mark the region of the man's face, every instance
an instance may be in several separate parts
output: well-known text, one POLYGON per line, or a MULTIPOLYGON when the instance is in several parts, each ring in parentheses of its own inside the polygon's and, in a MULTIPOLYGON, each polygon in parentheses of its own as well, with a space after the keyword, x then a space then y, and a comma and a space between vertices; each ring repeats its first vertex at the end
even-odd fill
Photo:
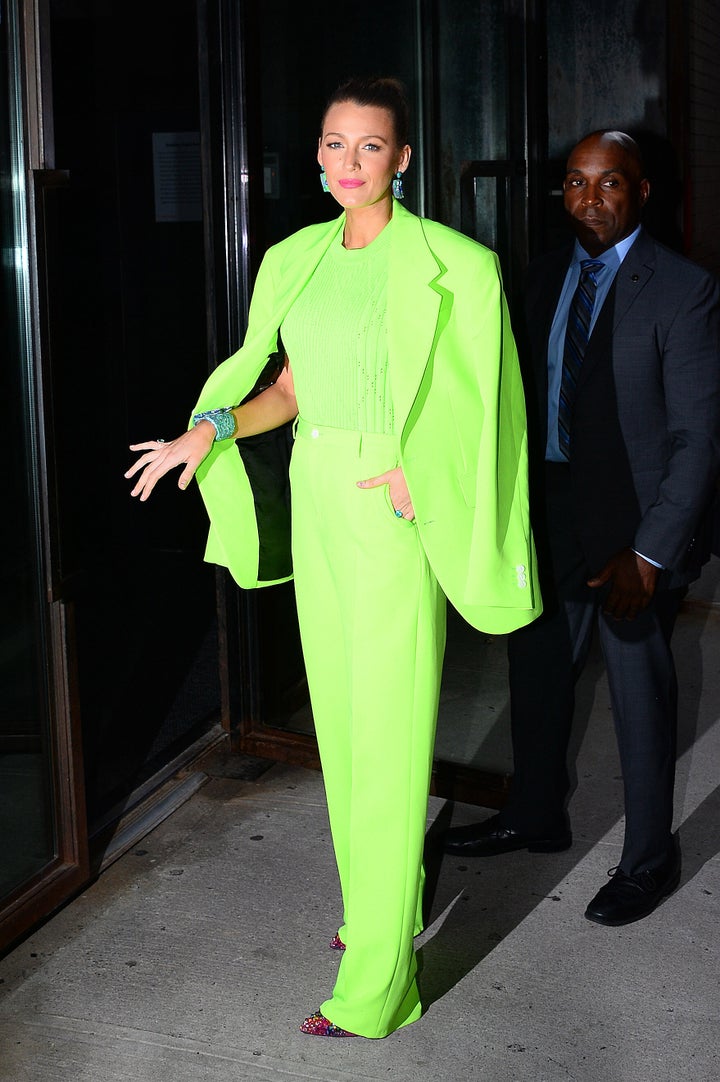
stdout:
POLYGON ((590 256, 596 256, 607 250, 634 231, 640 220, 640 212, 649 195, 649 182, 641 176, 639 163, 618 141, 604 136, 591 136, 578 144, 570 154, 563 187, 565 211, 570 215, 573 228, 580 243, 590 256))

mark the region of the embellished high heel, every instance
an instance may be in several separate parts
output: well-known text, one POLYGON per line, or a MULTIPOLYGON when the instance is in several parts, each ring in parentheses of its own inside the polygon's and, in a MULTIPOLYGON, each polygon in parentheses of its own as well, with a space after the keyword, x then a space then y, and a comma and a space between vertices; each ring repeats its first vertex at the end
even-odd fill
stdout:
POLYGON ((337 932, 332 938, 329 943, 330 948, 337 951, 344 951, 346 947, 345 943, 341 939, 337 932))
POLYGON ((357 1035, 337 1026, 328 1019, 318 1010, 312 1015, 305 1019, 299 1029, 304 1033, 324 1037, 351 1037, 357 1035))

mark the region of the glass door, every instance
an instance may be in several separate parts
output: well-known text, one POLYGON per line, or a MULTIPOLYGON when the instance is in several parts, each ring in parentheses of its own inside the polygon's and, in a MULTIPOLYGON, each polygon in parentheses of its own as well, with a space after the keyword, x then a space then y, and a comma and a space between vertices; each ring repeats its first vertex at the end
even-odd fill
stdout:
MULTIPOLYGON (((542 158, 540 126, 545 96, 544 72, 538 70, 538 40, 545 38, 540 5, 518 0, 480 0, 471 6, 461 0, 438 0, 426 6, 426 35, 428 57, 425 108, 428 214, 491 248, 498 253, 511 314, 519 312, 521 284, 531 244, 531 222, 538 220, 534 191, 542 158)), ((448 615, 448 634, 436 744, 435 785, 438 792, 489 806, 501 805, 512 766, 505 636, 491 636, 475 630, 450 609, 448 615)))
POLYGON ((74 611, 74 651, 82 735, 87 814, 93 859, 104 862, 113 851, 118 822, 152 799, 182 762, 217 737, 220 717, 219 662, 215 569, 202 561, 207 521, 196 485, 181 495, 172 476, 145 505, 131 498, 123 474, 134 459, 129 444, 182 432, 208 368, 202 152, 198 65, 198 5, 195 0, 108 0, 102 4, 48 0, 47 50, 52 51, 52 162, 67 180, 51 188, 47 172, 37 210, 45 209, 47 303, 50 345, 47 397, 51 400, 53 435, 48 458, 57 505, 56 591, 74 611))
POLYGON ((28 911, 48 911, 86 876, 87 860, 77 813, 83 810, 76 749, 73 744, 68 712, 69 682, 62 654, 67 615, 60 606, 48 604, 47 522, 43 462, 41 389, 37 376, 36 336, 31 313, 31 283, 29 231, 28 153, 21 73, 18 5, 4 3, 0 25, 0 78, 3 88, 0 110, 0 211, 2 254, 0 277, 0 339, 3 423, 0 427, 0 445, 5 477, 3 527, 0 536, 0 931, 0 949, 28 924, 28 911))

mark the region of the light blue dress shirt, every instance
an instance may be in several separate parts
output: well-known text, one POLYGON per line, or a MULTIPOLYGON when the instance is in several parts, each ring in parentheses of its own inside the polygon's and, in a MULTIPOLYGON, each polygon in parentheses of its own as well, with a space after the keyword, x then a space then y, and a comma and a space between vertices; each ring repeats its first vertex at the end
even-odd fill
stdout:
POLYGON ((567 461, 559 447, 558 432, 558 412, 562 375, 562 367, 565 336, 570 305, 579 280, 581 260, 593 258, 604 265, 597 273, 597 290, 590 326, 591 334, 618 269, 640 231, 639 225, 634 232, 597 257, 591 257, 576 240, 572 259, 567 272, 549 336, 548 351, 548 433, 545 460, 563 463, 567 461))
MULTIPOLYGON (((596 272, 597 282, 596 297, 590 324, 590 335, 618 270, 640 231, 640 226, 631 234, 597 257, 591 257, 576 240, 572 259, 567 272, 551 328, 548 346, 548 434, 545 457, 547 461, 565 463, 567 460, 560 449, 558 435, 558 416, 565 334, 571 301, 579 280, 581 260, 593 258, 603 264, 603 268, 596 272)), ((654 566, 660 568, 661 564, 641 553, 636 553, 654 566)))

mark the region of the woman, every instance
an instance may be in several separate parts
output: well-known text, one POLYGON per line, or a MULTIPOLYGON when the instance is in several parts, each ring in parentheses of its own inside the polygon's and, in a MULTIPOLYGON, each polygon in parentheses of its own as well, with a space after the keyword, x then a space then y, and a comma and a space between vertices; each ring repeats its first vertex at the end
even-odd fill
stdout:
POLYGON ((421 1016, 412 939, 422 928, 422 855, 445 632, 445 596, 472 625, 500 634, 532 621, 540 611, 527 506, 525 412, 517 360, 495 255, 461 234, 406 212, 398 201, 411 153, 407 140, 407 110, 402 86, 393 79, 353 79, 339 87, 325 108, 318 151, 322 182, 344 211, 337 220, 304 229, 269 250, 257 275, 244 347, 212 373, 200 397, 190 430, 169 444, 155 441, 132 446, 143 453, 126 475, 139 476, 131 493, 144 501, 167 470, 184 464, 178 483, 183 490, 196 473, 212 524, 206 558, 228 567, 241 587, 261 585, 258 566, 265 542, 256 525, 254 496, 235 441, 298 418, 291 465, 293 562, 299 621, 344 906, 343 922, 331 944, 344 952, 333 994, 300 1028, 313 1035, 382 1037, 421 1016), (278 330, 289 358, 275 384, 239 407, 277 346, 278 330))

